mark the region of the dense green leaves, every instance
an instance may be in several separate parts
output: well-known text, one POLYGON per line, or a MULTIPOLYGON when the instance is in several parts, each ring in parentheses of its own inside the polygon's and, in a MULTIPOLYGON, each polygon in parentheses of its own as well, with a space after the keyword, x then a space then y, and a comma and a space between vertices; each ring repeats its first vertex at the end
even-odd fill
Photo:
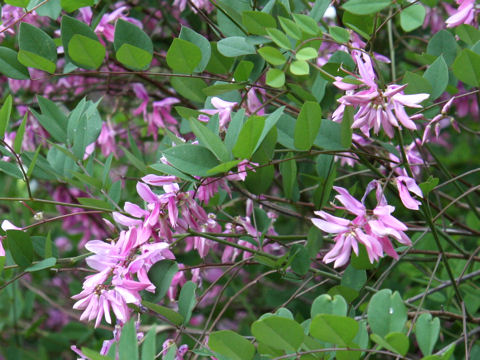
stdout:
POLYGON ((153 57, 153 45, 149 36, 141 29, 132 23, 120 19, 116 22, 114 38, 114 44, 117 60, 127 67, 136 70, 143 70, 147 69, 151 62, 153 57))
POLYGON ((53 74, 56 68, 57 54, 56 47, 54 42, 49 35, 42 30, 34 26, 24 22, 22 22, 20 26, 19 35, 19 46, 18 61, 25 66, 42 70, 53 74))
POLYGON ((216 134, 212 132, 209 128, 198 121, 194 119, 190 119, 190 126, 192 130, 200 141, 202 145, 206 146, 217 158, 220 162, 225 162, 231 159, 231 156, 226 146, 216 134))
POLYGON ((271 15, 264 12, 252 11, 244 11, 242 14, 242 20, 243 24, 249 33, 257 35, 267 35, 266 28, 272 28, 276 27, 276 21, 271 15))

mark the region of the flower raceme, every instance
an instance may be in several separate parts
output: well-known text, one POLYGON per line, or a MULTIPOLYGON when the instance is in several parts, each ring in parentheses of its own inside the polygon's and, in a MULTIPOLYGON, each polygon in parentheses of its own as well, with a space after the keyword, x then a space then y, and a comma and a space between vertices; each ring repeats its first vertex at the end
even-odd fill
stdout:
POLYGON ((341 89, 346 91, 346 95, 343 96, 338 100, 341 104, 332 115, 332 119, 337 122, 341 122, 343 118, 343 114, 346 106, 352 106, 359 109, 354 116, 353 128, 358 128, 368 137, 370 137, 370 130, 372 129, 377 135, 382 127, 388 137, 393 138, 394 134, 394 127, 401 128, 402 126, 412 130, 416 130, 416 125, 405 111, 405 107, 417 108, 421 108, 420 103, 428 98, 429 94, 423 93, 411 95, 404 94, 404 90, 407 85, 388 85, 385 90, 381 90, 376 83, 376 77, 370 57, 367 54, 354 51, 353 56, 358 68, 360 76, 355 76, 362 85, 345 82, 343 78, 337 77, 334 85, 341 89), (354 93, 359 86, 366 86, 367 88, 354 93))
MULTIPOLYGON (((323 211, 317 211, 314 213, 321 218, 312 218, 313 224, 326 233, 335 234, 334 240, 335 244, 331 250, 324 256, 323 261, 326 263, 334 262, 334 268, 345 265, 348 261, 350 257, 352 248, 357 256, 359 253, 359 244, 364 245, 371 263, 378 260, 386 254, 396 259, 398 255, 394 249, 391 242, 392 238, 404 245, 411 245, 411 241, 405 233, 407 226, 391 215, 395 208, 387 204, 383 196, 377 190, 377 206, 372 210, 367 210, 364 204, 353 197, 346 189, 339 187, 333 187, 338 194, 335 198, 344 206, 337 209, 342 209, 355 216, 354 220, 350 220, 331 215, 323 211)), ((373 187, 368 186, 364 198, 373 187)))

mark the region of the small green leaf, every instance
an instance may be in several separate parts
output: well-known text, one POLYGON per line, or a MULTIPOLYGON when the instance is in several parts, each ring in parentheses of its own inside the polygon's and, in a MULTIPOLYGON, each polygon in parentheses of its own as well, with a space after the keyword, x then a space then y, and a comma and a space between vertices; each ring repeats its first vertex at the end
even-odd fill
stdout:
POLYGON ((170 81, 173 88, 182 96, 195 102, 202 103, 206 100, 206 96, 202 91, 208 86, 203 79, 196 78, 178 77, 173 77, 170 81))
POLYGON ((422 313, 418 318, 415 325, 415 333, 418 344, 423 355, 426 356, 432 354, 432 352, 438 339, 440 331, 440 318, 432 318, 432 315, 427 313, 422 313))
POLYGON ((317 314, 312 320, 310 327, 310 334, 314 337, 322 341, 335 344, 342 346, 348 346, 355 337, 359 328, 359 324, 353 319, 348 317, 328 314, 317 314))
POLYGON ((26 8, 30 1, 31 0, 5 0, 5 3, 16 7, 26 8))
POLYGON ((273 65, 277 66, 282 65, 286 62, 286 59, 282 53, 277 49, 273 47, 267 46, 265 46, 259 49, 258 48, 258 53, 268 62, 273 65))
POLYGON ((94 0, 61 0, 61 7, 67 12, 72 12, 82 7, 94 6, 94 0))
POLYGON ((195 119, 190 119, 190 126, 192 130, 199 140, 201 144, 205 146, 216 156, 219 161, 224 162, 231 160, 231 155, 225 145, 221 140, 219 136, 214 133, 208 128, 197 120, 195 119))
POLYGON ((275 88, 279 88, 283 86, 285 83, 285 74, 282 70, 274 68, 269 68, 266 74, 266 84, 275 88))
POLYGON ((263 129, 265 125, 265 117, 252 115, 245 123, 242 128, 239 135, 236 143, 232 150, 234 156, 241 159, 249 159, 253 153, 257 143, 262 133, 263 129))
POLYGON ((376 13, 382 10, 390 5, 391 0, 350 0, 341 6, 346 10, 351 13, 358 15, 366 15, 376 13))
POLYGON ((405 356, 408 351, 409 346, 409 342, 408 338, 404 333, 397 332, 390 333, 384 338, 376 334, 371 334, 370 337, 372 341, 392 352, 405 356))
POLYGON ((55 72, 57 57, 57 50, 54 42, 49 35, 39 28, 36 27, 25 22, 21 22, 18 39, 19 43, 19 49, 18 58, 19 62, 28 67, 36 68, 53 74, 55 72))
POLYGON ((243 24, 249 33, 256 35, 267 35, 266 28, 272 28, 276 27, 276 23, 275 19, 271 15, 264 12, 254 11, 244 11, 242 14, 242 20, 243 24))
POLYGON ((198 176, 208 176, 208 171, 219 164, 219 163, 215 156, 208 148, 199 145, 186 144, 175 146, 164 151, 163 153, 171 165, 179 170, 191 175, 198 176))
POLYGON ((307 101, 303 105, 299 115, 296 122, 295 127, 294 144, 297 149, 302 150, 309 150, 313 144, 316 138, 321 125, 322 116, 322 112, 319 104, 311 101, 307 101))
POLYGON ((23 175, 17 164, 15 163, 0 161, 0 171, 18 179, 23 179, 23 175))
POLYGON ((202 91, 205 95, 210 96, 215 96, 229 92, 235 90, 243 89, 246 87, 247 83, 220 83, 222 84, 217 84, 203 88, 202 91))
POLYGON ((209 335, 208 346, 217 353, 224 356, 229 359, 236 360, 252 360, 255 353, 255 348, 253 344, 240 335, 230 330, 224 330, 213 332, 209 335))
POLYGON ((163 316, 174 324, 178 326, 182 325, 184 322, 184 317, 178 313, 171 309, 164 306, 160 305, 145 300, 143 301, 142 302, 142 306, 143 305, 152 311, 159 314, 163 316))
POLYGON ((36 263, 31 266, 28 267, 24 270, 27 272, 33 272, 42 270, 50 268, 56 265, 56 258, 52 257, 50 257, 36 263))
POLYGON ((183 39, 175 38, 172 43, 167 53, 166 59, 169 67, 173 70, 180 73, 191 74, 195 69, 198 65, 202 59, 202 54, 200 48, 192 43, 183 39))
POLYGON ((175 261, 166 259, 159 261, 152 266, 148 272, 148 277, 155 286, 155 295, 148 292, 145 292, 142 298, 153 302, 157 302, 163 299, 169 288, 172 280, 174 276, 178 271, 178 265, 175 261))
POLYGON ((344 112, 341 125, 341 143, 344 148, 348 149, 351 147, 352 141, 353 130, 351 126, 352 126, 354 119, 354 108, 351 106, 346 106, 344 112))
POLYGON ((248 81, 250 75, 254 67, 254 63, 250 61, 242 60, 237 66, 234 73, 234 77, 235 81, 248 81))
POLYGON ((278 18, 281 26, 286 33, 288 35, 293 38, 293 39, 298 40, 302 37, 302 33, 299 27, 295 22, 290 19, 283 17, 279 16, 278 18))
POLYGON ((197 66, 194 71, 196 72, 200 72, 204 71, 208 64, 210 60, 212 51, 211 46, 208 40, 203 36, 199 34, 193 30, 184 26, 182 26, 179 36, 179 38, 190 42, 198 46, 201 51, 201 60, 197 66))
POLYGON ((120 19, 118 19, 115 26, 114 45, 117 59, 123 64, 129 68, 136 70, 143 70, 147 69, 151 62, 153 57, 153 45, 149 36, 141 29, 137 26, 127 21, 120 19))
POLYGON ((290 70, 292 74, 301 76, 304 75, 308 75, 309 73, 309 65, 306 61, 300 60, 294 60, 290 65, 290 70))
POLYGON ((71 60, 76 64, 83 68, 90 69, 97 69, 102 63, 105 57, 106 51, 102 44, 98 41, 85 36, 80 34, 75 34, 71 39, 68 45, 68 54, 71 60))
POLYGON ((438 56, 443 55, 444 59, 448 66, 452 64, 456 57, 458 45, 456 40, 454 36, 449 31, 445 30, 440 30, 431 38, 427 46, 427 54, 429 55, 438 56))
POLYGON ((367 316, 368 322, 373 333, 375 333, 383 337, 392 332, 400 332, 403 330, 407 317, 407 311, 399 293, 397 292, 392 293, 391 289, 383 289, 372 296, 368 307, 367 316))
POLYGON ((12 96, 8 95, 0 109, 0 139, 4 138, 7 127, 10 120, 12 109, 12 96))
POLYGON ((468 49, 464 49, 455 60, 452 66, 453 73, 458 79, 466 84, 470 85, 475 87, 480 86, 480 56, 474 52, 468 49))
POLYGON ((460 25, 455 28, 455 32, 459 37, 462 41, 464 41, 467 45, 471 46, 480 41, 480 31, 474 27, 470 25, 464 24, 460 25))
POLYGON ((290 352, 295 352, 300 346, 303 343, 305 336, 303 329, 296 321, 279 316, 273 315, 254 322, 251 327, 251 332, 259 342, 263 343, 275 349, 284 350, 290 352))
POLYGON ((32 243, 32 241, 29 235, 23 231, 19 230, 6 230, 7 236, 5 240, 4 240, 7 246, 11 253, 12 257, 16 264, 23 268, 27 268, 32 263, 34 254, 32 243))
POLYGON ((156 354, 156 330, 154 325, 148 332, 144 338, 142 343, 141 352, 141 360, 155 360, 156 354))
POLYGON ((346 43, 348 42, 350 38, 350 34, 347 29, 341 27, 335 26, 330 26, 329 29, 329 33, 334 40, 340 43, 346 43))
POLYGON ((0 46, 0 72, 4 75, 9 78, 23 80, 29 79, 30 77, 29 73, 27 68, 19 62, 17 58, 18 56, 17 52, 11 49, 6 47, 0 46))
POLYGON ((223 55, 227 57, 236 57, 251 54, 256 54, 255 46, 247 42, 246 38, 238 36, 233 36, 221 40, 217 43, 217 47, 219 52, 223 55))
POLYGON ((448 67, 443 57, 444 56, 439 56, 428 68, 424 74, 423 77, 429 81, 432 86, 432 92, 430 97, 431 101, 437 99, 445 90, 448 84, 449 77, 448 74, 448 67))
POLYGON ((123 326, 118 346, 119 360, 138 360, 139 358, 137 336, 135 326, 135 322, 133 318, 123 326))
POLYGON ((292 15, 294 19, 296 24, 300 27, 301 30, 307 34, 312 35, 316 35, 319 33, 320 29, 316 21, 311 17, 307 15, 301 14, 294 14, 292 15))
POLYGON ((13 147, 14 150, 18 155, 21 151, 22 145, 26 127, 26 123, 28 118, 28 113, 25 113, 21 124, 17 131, 14 142, 13 147))
POLYGON ((344 298, 340 295, 331 296, 327 294, 322 294, 316 298, 312 304, 311 309, 311 318, 313 318, 318 314, 329 314, 343 316, 347 316, 347 304, 344 298))
POLYGON ((422 25, 424 21, 426 13, 425 7, 421 4, 414 4, 405 8, 404 8, 400 14, 400 24, 403 30, 407 32, 413 31, 422 25))
POLYGON ((266 30, 268 34, 275 44, 282 48, 287 49, 292 49, 291 43, 287 36, 280 30, 279 30, 275 28, 267 28, 266 30))
POLYGON ((297 60, 302 60, 306 61, 317 58, 318 56, 318 51, 315 49, 311 47, 304 47, 297 52, 295 56, 297 60))
POLYGON ((431 176, 424 182, 418 185, 421 189, 424 196, 425 196, 430 192, 437 186, 439 182, 439 178, 435 178, 431 176))
POLYGON ((107 356, 102 355, 99 353, 91 349, 84 347, 82 347, 81 350, 83 354, 91 360, 111 360, 111 358, 107 356))
POLYGON ((196 304, 196 297, 195 293, 196 289, 196 284, 191 281, 187 281, 182 287, 180 293, 178 303, 178 308, 179 314, 184 317, 184 324, 188 324, 190 320, 193 310, 196 304))

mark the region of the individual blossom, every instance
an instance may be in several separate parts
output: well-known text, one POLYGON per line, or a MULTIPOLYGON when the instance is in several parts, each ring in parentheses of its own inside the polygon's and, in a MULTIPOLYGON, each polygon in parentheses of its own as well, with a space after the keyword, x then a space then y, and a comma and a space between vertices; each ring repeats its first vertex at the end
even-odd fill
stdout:
POLYGON ((462 24, 468 24, 472 25, 475 20, 475 0, 456 0, 456 2, 459 6, 457 10, 452 13, 450 17, 446 20, 447 28, 450 28, 458 26, 462 24))
POLYGON ((408 229, 403 223, 391 215, 395 208, 387 204, 382 194, 377 193, 377 206, 372 210, 367 210, 364 204, 353 197, 346 189, 339 187, 334 187, 338 194, 335 198, 344 206, 336 208, 342 209, 355 216, 353 220, 346 219, 331 215, 324 211, 317 211, 314 213, 321 218, 312 218, 313 224, 324 232, 334 234, 334 239, 335 244, 331 250, 325 255, 323 261, 326 263, 334 262, 334 267, 339 267, 345 265, 348 261, 350 257, 352 249, 355 254, 359 255, 359 244, 364 245, 371 263, 384 256, 385 253, 393 258, 399 258, 392 245, 391 238, 405 245, 411 245, 411 241, 404 232, 408 229))
MULTIPOLYGON (((215 109, 203 109, 199 111, 210 115, 219 114, 219 125, 220 131, 226 131, 227 126, 231 119, 231 113, 233 109, 237 104, 237 102, 231 102, 223 100, 217 97, 212 97, 211 102, 215 109)), ((204 122, 209 122, 209 116, 201 114, 197 119, 204 122)))
POLYGON ((451 123, 455 130, 459 131, 460 130, 453 117, 448 115, 447 114, 455 98, 453 96, 442 108, 440 114, 437 115, 426 125, 422 139, 422 145, 431 139, 431 132, 433 128, 435 134, 435 138, 437 141, 439 140, 440 130, 443 127, 447 126, 451 123))
POLYGON ((148 117, 148 132, 153 135, 154 139, 157 140, 158 136, 158 131, 161 127, 161 129, 168 129, 175 133, 178 133, 176 125, 179 123, 171 114, 172 106, 180 101, 176 98, 172 97, 168 97, 162 100, 153 102, 153 112, 148 117))

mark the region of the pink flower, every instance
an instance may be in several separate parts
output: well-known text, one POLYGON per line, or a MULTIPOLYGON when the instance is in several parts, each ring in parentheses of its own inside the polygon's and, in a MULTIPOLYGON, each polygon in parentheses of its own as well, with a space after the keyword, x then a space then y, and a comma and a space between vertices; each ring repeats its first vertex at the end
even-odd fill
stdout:
POLYGON ((421 202, 412 198, 410 192, 422 198, 423 194, 420 188, 416 183, 415 180, 407 176, 397 176, 395 180, 399 193, 400 198, 405 207, 412 210, 418 210, 421 202))
MULTIPOLYGON (((314 213, 321 218, 312 218, 311 220, 314 225, 323 231, 327 233, 335 234, 334 240, 335 244, 333 248, 325 255, 323 261, 326 263, 334 262, 334 267, 339 267, 344 265, 348 262, 352 249, 357 256, 359 252, 359 243, 364 245, 371 263, 384 256, 384 253, 395 258, 399 257, 393 248, 390 237, 406 245, 412 244, 404 232, 408 229, 405 225, 389 214, 393 213, 394 207, 386 204, 383 196, 377 192, 377 200, 378 204, 373 211, 369 211, 365 208, 364 204, 353 197, 346 189, 339 187, 333 187, 340 194, 335 197, 345 207, 341 208, 356 216, 353 220, 349 220, 331 215, 323 211, 317 211, 314 213)), ((366 194, 374 187, 368 186, 366 194)))
MULTIPOLYGON (((199 111, 206 113, 210 115, 219 114, 219 127, 221 131, 225 131, 227 125, 231 119, 231 113, 233 109, 237 104, 237 102, 229 102, 221 99, 217 97, 212 97, 211 102, 215 109, 204 109, 199 111)), ((209 117, 205 115, 200 115, 198 120, 205 122, 209 122, 209 117)))
POLYGON ((455 27, 462 24, 471 24, 474 22, 475 8, 475 0, 456 0, 457 4, 459 4, 459 7, 453 15, 452 15, 446 20, 447 28, 455 27))

